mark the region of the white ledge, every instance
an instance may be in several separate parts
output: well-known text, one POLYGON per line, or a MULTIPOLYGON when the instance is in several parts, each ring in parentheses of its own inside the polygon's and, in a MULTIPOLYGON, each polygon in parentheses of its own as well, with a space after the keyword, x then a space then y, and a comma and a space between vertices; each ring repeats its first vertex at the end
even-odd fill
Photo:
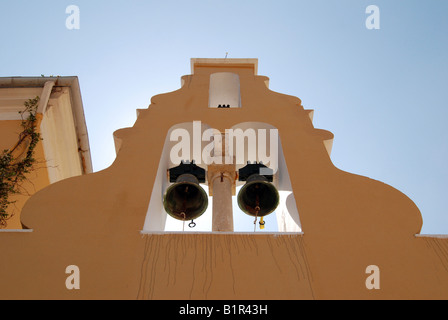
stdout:
POLYGON ((0 229, 0 233, 32 233, 33 231, 33 229, 0 229))
POLYGON ((448 239, 448 234, 415 234, 415 237, 420 237, 431 238, 435 238, 448 239))
POLYGON ((304 234, 303 232, 205 232, 198 232, 190 231, 186 232, 178 231, 146 231, 142 230, 139 234, 146 235, 202 235, 200 234, 207 235, 261 235, 276 236, 274 237, 281 236, 300 236, 304 234))

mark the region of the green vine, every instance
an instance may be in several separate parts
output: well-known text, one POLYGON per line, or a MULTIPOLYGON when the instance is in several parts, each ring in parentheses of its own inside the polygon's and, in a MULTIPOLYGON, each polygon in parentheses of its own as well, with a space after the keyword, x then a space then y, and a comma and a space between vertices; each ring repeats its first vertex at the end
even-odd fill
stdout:
POLYGON ((20 194, 21 185, 26 179, 26 174, 32 171, 33 165, 36 161, 34 158, 34 151, 37 144, 41 139, 40 133, 36 132, 37 119, 36 115, 39 101, 39 97, 27 100, 24 104, 25 109, 19 112, 22 119, 21 125, 22 131, 19 135, 18 141, 13 148, 9 149, 3 151, 0 157, 0 229, 7 227, 7 221, 14 215, 8 212, 8 207, 17 201, 10 201, 10 195, 16 194, 20 194))

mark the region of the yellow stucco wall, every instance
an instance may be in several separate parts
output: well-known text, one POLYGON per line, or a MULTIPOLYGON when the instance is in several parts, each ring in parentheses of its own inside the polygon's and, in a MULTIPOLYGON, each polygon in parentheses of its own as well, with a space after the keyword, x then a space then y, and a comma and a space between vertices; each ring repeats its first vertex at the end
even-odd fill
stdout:
POLYGON ((0 249, 3 261, 0 265, 0 298, 79 299, 448 299, 448 239, 416 237, 422 227, 422 217, 414 203, 403 193, 381 182, 340 170, 333 165, 323 141, 328 140, 331 134, 313 127, 308 111, 303 109, 300 99, 270 91, 266 86, 267 77, 254 75, 254 66, 222 67, 197 67, 193 75, 184 76, 182 89, 153 97, 149 109, 141 111, 134 127, 117 131, 115 137, 120 147, 116 160, 111 167, 98 173, 67 179, 51 185, 34 195, 27 203, 22 214, 22 222, 34 231, 26 234, 0 234, 0 249), (166 134, 174 124, 198 120, 222 131, 240 122, 266 122, 278 128, 304 234, 141 234, 166 134), (228 109, 208 109, 208 81, 211 73, 224 71, 240 74, 242 108, 228 109), (70 265, 78 266, 81 273, 80 290, 67 290, 65 268, 70 265), (380 268, 380 289, 366 289, 366 269, 371 264, 380 268))

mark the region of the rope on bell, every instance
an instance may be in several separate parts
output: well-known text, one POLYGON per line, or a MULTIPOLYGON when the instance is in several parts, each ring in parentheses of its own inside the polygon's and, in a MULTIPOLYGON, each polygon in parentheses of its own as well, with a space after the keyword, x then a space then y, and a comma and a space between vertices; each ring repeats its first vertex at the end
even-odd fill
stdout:
POLYGON ((255 213, 254 228, 254 233, 256 230, 256 224, 258 217, 258 215, 261 209, 259 205, 260 204, 259 201, 259 197, 257 193, 256 198, 256 205, 254 209, 255 209, 255 213))

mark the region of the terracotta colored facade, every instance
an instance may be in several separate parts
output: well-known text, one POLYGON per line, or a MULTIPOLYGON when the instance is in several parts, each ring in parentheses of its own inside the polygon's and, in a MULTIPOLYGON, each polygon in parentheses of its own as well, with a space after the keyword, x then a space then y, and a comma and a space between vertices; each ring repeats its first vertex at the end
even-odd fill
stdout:
POLYGON ((257 76, 257 64, 255 59, 193 59, 192 75, 183 76, 180 90, 153 97, 149 109, 141 110, 134 127, 116 131, 117 158, 112 166, 100 172, 67 179, 50 185, 30 198, 22 212, 22 223, 33 231, 25 233, 1 233, 0 299, 346 299, 448 299, 448 238, 419 235, 422 224, 421 214, 413 202, 401 192, 381 182, 339 170, 330 160, 332 133, 313 128, 310 111, 303 108, 300 99, 268 90, 268 77, 257 76), (148 209, 168 132, 176 125, 198 121, 223 131, 240 123, 265 123, 278 129, 296 207, 299 213, 302 232, 252 233, 223 233, 215 232, 193 233, 154 231, 142 232, 145 225, 151 225, 148 209), (221 109, 210 106, 210 75, 223 72, 239 75, 240 101, 235 100, 235 107, 221 109), (80 271, 80 290, 68 290, 65 284, 67 278, 66 267, 77 265, 80 271), (368 266, 378 266, 379 288, 369 289, 366 285, 368 266))

